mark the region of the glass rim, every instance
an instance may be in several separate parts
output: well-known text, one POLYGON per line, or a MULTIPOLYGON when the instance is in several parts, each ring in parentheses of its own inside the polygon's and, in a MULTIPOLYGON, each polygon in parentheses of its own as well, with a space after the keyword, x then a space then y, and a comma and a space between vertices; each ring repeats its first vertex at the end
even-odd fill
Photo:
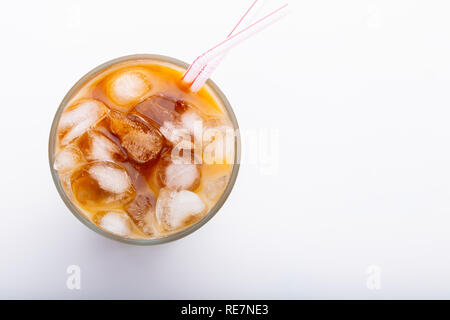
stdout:
POLYGON ((56 130, 62 112, 72 97, 82 85, 107 68, 118 63, 134 60, 155 60, 175 65, 182 68, 187 69, 189 65, 185 62, 168 56, 153 54, 134 54, 120 57, 110 60, 96 67, 80 78, 65 95, 55 114, 50 131, 48 152, 50 169, 54 183, 60 196, 68 209, 77 219, 90 229, 101 235, 113 240, 129 244, 146 246, 166 243, 183 238, 197 230, 204 225, 216 214, 226 201, 234 186, 239 171, 241 151, 241 143, 238 123, 232 107, 224 94, 216 84, 210 79, 207 80, 206 85, 214 94, 216 99, 220 101, 225 109, 234 128, 235 133, 234 144, 235 149, 234 156, 234 161, 231 175, 227 185, 221 196, 215 204, 201 220, 185 229, 181 230, 166 237, 153 239, 134 239, 122 237, 104 230, 99 227, 95 224, 82 213, 68 197, 61 184, 57 170, 53 167, 55 155, 56 130))

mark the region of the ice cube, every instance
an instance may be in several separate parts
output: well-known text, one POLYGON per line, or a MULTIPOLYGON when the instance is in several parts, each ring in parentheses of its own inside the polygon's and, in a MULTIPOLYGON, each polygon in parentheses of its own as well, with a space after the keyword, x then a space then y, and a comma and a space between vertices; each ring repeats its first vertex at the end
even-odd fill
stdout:
POLYGON ((203 144, 206 145, 211 142, 215 140, 217 138, 221 138, 227 135, 231 135, 234 136, 234 132, 233 128, 226 123, 223 119, 210 119, 204 123, 203 130, 203 144))
POLYGON ((87 164, 81 167, 71 175, 71 183, 73 194, 80 204, 88 206, 114 206, 127 203, 135 198, 135 190, 127 171, 121 166, 113 162, 100 161, 87 164))
POLYGON ((186 103, 183 101, 174 99, 166 96, 160 95, 154 95, 138 104, 135 108, 135 112, 136 112, 147 120, 152 122, 158 126, 162 126, 166 121, 174 121, 180 117, 178 116, 188 108, 186 103))
POLYGON ((186 128, 190 134, 194 136, 196 140, 195 141, 200 143, 203 135, 203 121, 202 119, 196 112, 192 111, 187 111, 181 115, 181 122, 184 128, 186 128))
POLYGON ((149 229, 146 226, 148 219, 147 215, 152 215, 154 211, 155 202, 155 198, 153 194, 147 193, 142 194, 138 194, 133 201, 132 201, 125 206, 125 209, 129 215, 140 229, 145 231, 149 229))
POLYGON ((133 130, 121 138, 121 142, 122 146, 126 149, 131 158, 136 162, 141 163, 145 163, 151 160, 156 158, 160 151, 162 147, 162 140, 160 135, 156 131, 152 131, 146 132, 139 130, 133 130))
POLYGON ((194 223, 200 219, 206 208, 204 204, 197 194, 187 190, 175 191, 168 188, 164 188, 160 190, 156 205, 156 216, 159 223, 168 230, 176 229, 186 225, 194 223))
POLYGON ((205 179, 204 183, 203 192, 204 195, 207 200, 212 201, 217 200, 217 199, 223 192, 227 184, 229 179, 229 175, 222 175, 218 177, 205 179))
POLYGON ((158 178, 162 185, 176 190, 186 189, 187 190, 193 190, 199 186, 200 180, 200 170, 198 166, 194 164, 188 163, 175 163, 171 161, 161 161, 158 167, 158 178))
POLYGON ((99 101, 92 99, 86 99, 70 107, 64 112, 62 114, 60 119, 58 128, 60 141, 62 145, 66 145, 73 141, 76 138, 80 136, 90 128, 94 126, 98 122, 105 116, 108 110, 106 106, 99 101))
POLYGON ((54 164, 54 168, 61 173, 69 171, 74 169, 83 162, 84 159, 82 153, 78 148, 73 145, 68 145, 62 150, 58 152, 55 158, 54 164))
POLYGON ((193 147, 192 141, 192 137, 188 129, 183 127, 180 123, 170 121, 166 121, 160 128, 161 133, 171 144, 181 146, 184 148, 189 149, 193 147))
POLYGON ((114 74, 108 85, 107 90, 109 96, 112 101, 121 107, 120 111, 126 111, 130 108, 142 98, 150 89, 150 83, 146 74, 139 70, 128 70, 123 72, 119 72, 118 74, 114 74))
POLYGON ((131 182, 126 171, 119 168, 107 165, 93 165, 89 170, 89 172, 92 176, 98 183, 102 189, 116 194, 120 194, 125 192, 131 188, 131 182))
POLYGON ((132 232, 132 227, 130 219, 125 213, 121 212, 108 212, 102 216, 99 222, 100 227, 112 233, 120 236, 127 237, 131 236, 132 232))
POLYGON ((234 141, 235 135, 234 131, 231 127, 224 125, 220 126, 212 127, 206 127, 203 133, 203 163, 210 164, 227 164, 233 163, 234 157, 234 141))
POLYGON ((90 130, 83 135, 78 141, 78 146, 83 152, 87 160, 92 161, 123 161, 126 159, 126 155, 115 142, 110 139, 101 133, 94 130, 90 130))
POLYGON ((161 150, 163 145, 163 139, 159 131, 151 125, 143 122, 144 121, 135 116, 127 117, 118 113, 111 112, 111 131, 119 137, 122 146, 127 152, 131 159, 138 163, 145 163, 156 158, 161 150))

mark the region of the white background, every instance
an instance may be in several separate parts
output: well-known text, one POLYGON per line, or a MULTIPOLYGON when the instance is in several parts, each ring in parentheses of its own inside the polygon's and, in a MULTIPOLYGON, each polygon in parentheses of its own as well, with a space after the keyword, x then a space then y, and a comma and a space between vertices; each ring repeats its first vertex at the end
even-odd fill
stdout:
MULTIPOLYGON (((0 298, 349 298, 450 298, 450 147, 450 58, 448 1, 388 0, 343 0, 291 1, 291 15, 233 50, 212 77, 231 101, 242 129, 273 129, 279 132, 278 171, 271 175, 262 174, 260 164, 242 165, 235 188, 221 211, 204 227, 180 241, 153 247, 134 247, 104 238, 88 229, 72 216, 59 197, 50 175, 47 154, 48 135, 54 114, 64 95, 78 79, 94 67, 115 57, 137 53, 158 53, 188 61, 224 38, 251 1, 182 0, 66 1, 3 1, 0 7, 0 60, 1 146, 0 298), (66 268, 72 264, 81 266, 81 290, 68 290, 66 268), (381 286, 378 291, 367 288, 368 268, 373 265, 381 269, 381 286)), ((284 3, 276 0, 267 2, 267 11, 284 3)), ((243 140, 243 161, 246 161, 248 142, 243 140)))

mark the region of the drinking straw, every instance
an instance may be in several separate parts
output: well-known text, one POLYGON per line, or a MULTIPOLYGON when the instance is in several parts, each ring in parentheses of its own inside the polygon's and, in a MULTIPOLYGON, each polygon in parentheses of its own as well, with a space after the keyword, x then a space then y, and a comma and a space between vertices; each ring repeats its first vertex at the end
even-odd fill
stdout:
POLYGON ((184 82, 191 83, 202 67, 214 58, 231 48, 275 22, 285 15, 287 4, 260 19, 244 29, 232 35, 212 48, 208 50, 195 59, 183 77, 184 82))
MULTIPOLYGON (((183 81, 191 84, 191 90, 199 90, 206 80, 208 79, 210 74, 203 74, 202 70, 206 69, 206 65, 215 59, 225 54, 230 49, 237 45, 251 36, 256 34, 275 22, 284 17, 287 12, 287 3, 276 10, 261 18, 238 32, 235 32, 235 27, 229 37, 197 57, 187 70, 183 77, 183 81), (197 80, 194 89, 192 86, 194 80, 197 80)), ((212 63, 212 69, 214 69, 220 61, 221 60, 212 63)), ((256 0, 252 5, 251 9, 256 2, 256 0)), ((239 22, 237 26, 241 23, 239 22)), ((246 14, 244 16, 245 19, 246 14)))
MULTIPOLYGON (((227 51, 203 66, 201 70, 197 74, 191 82, 191 90, 195 92, 199 90, 214 71, 226 55, 229 52, 227 51)), ((231 31, 227 36, 227 39, 239 30, 242 30, 242 28, 248 26, 255 16, 259 11, 263 5, 264 0, 254 0, 251 5, 244 14, 238 21, 231 31)))

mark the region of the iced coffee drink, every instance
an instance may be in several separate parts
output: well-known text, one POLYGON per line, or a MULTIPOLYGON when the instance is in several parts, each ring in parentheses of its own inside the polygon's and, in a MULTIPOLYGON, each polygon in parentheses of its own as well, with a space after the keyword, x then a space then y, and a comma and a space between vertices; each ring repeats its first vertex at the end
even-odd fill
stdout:
POLYGON ((117 237, 128 239, 157 239, 169 237, 197 224, 224 201, 224 193, 236 168, 236 126, 234 117, 224 105, 224 101, 210 85, 206 85, 198 92, 191 92, 181 80, 184 70, 183 66, 166 59, 154 57, 139 58, 135 57, 116 62, 92 72, 69 93, 55 119, 54 128, 54 143, 50 158, 65 199, 90 224, 117 237))

